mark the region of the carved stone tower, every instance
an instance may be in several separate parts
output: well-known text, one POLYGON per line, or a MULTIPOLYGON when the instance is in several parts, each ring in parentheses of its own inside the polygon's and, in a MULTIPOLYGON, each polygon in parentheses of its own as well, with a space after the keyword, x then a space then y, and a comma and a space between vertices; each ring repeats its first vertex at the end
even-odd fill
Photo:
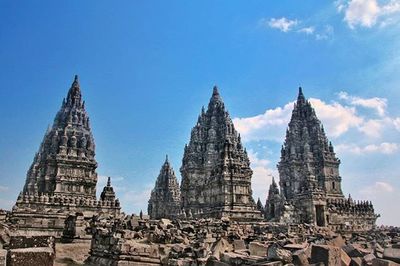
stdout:
POLYGON ((57 196, 74 197, 79 197, 88 200, 96 200, 96 195, 97 173, 96 174, 97 163, 95 159, 95 146, 89 123, 89 118, 85 110, 85 104, 82 100, 81 92, 77 76, 76 75, 66 99, 64 99, 60 110, 55 117, 53 125, 51 129, 47 131, 41 144, 39 151, 35 156, 34 160, 28 172, 26 182, 23 190, 23 194, 33 195, 46 194, 57 196))
POLYGON ((281 151, 281 157, 278 167, 280 178, 280 196, 282 201, 280 205, 279 213, 276 213, 277 209, 276 201, 279 191, 275 184, 271 185, 266 207, 268 209, 266 218, 302 223, 311 223, 321 226, 330 226, 335 229, 342 229, 351 225, 353 230, 364 229, 369 229, 373 227, 378 216, 374 212, 372 204, 364 202, 356 203, 351 200, 346 200, 341 189, 341 183, 342 179, 339 173, 340 160, 336 156, 333 146, 328 140, 323 127, 309 101, 305 99, 301 87, 299 92, 288 127, 284 144, 281 151), (355 215, 350 209, 364 210, 355 215))
POLYGON ((176 218, 180 212, 180 191, 178 182, 173 169, 170 164, 167 156, 163 165, 157 178, 155 186, 151 193, 150 199, 148 203, 148 213, 152 219, 169 218, 176 218))
POLYGON ((339 174, 339 168, 340 160, 336 158, 332 144, 327 139, 324 129, 316 115, 314 110, 309 102, 305 98, 300 87, 299 93, 286 134, 286 139, 281 151, 281 160, 278 165, 278 169, 280 174, 280 182, 285 198, 289 200, 301 193, 320 191, 324 191, 329 197, 334 197, 343 198, 343 194, 341 190, 341 178, 339 174))
POLYGON ((100 200, 96 200, 96 190, 97 180, 94 139, 91 132, 88 116, 85 109, 85 103, 82 98, 78 77, 76 76, 67 94, 67 98, 63 100, 62 105, 55 118, 52 127, 46 132, 39 149, 35 156, 32 164, 28 171, 24 187, 17 200, 12 212, 12 222, 19 224, 19 228, 25 228, 29 230, 50 231, 56 236, 63 230, 65 217, 69 214, 77 212, 82 213, 86 218, 101 212, 117 215, 120 211, 120 204, 109 181, 102 194, 100 200))
POLYGON ((246 151, 243 147, 240 138, 225 107, 217 88, 218 87, 214 87, 212 96, 209 103, 207 111, 203 108, 196 124, 192 130, 189 144, 185 146, 184 155, 181 169, 182 179, 181 188, 182 206, 187 215, 195 217, 217 217, 228 216, 237 219, 256 219, 261 217, 252 196, 251 182, 252 172, 246 151))

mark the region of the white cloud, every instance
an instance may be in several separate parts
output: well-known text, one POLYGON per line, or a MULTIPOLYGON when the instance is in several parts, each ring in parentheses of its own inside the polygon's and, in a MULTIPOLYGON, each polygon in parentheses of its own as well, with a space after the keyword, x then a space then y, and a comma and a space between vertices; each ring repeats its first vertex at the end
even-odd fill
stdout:
POLYGON ((371 120, 365 121, 361 126, 360 124, 359 130, 365 134, 367 136, 372 138, 376 138, 380 137, 385 126, 385 120, 373 119, 369 119, 371 120))
POLYGON ((0 184, 0 192, 4 192, 9 190, 9 187, 5 186, 1 186, 0 184))
POLYGON ((344 12, 344 20, 348 25, 349 27, 353 29, 357 26, 367 27, 369 28, 377 24, 379 20, 384 20, 380 23, 387 25, 390 21, 392 16, 400 12, 400 0, 391 0, 388 2, 380 3, 376 0, 353 0, 345 1, 336 1, 335 4, 339 12, 344 12))
POLYGON ((385 98, 374 97, 372 98, 363 98, 349 95, 349 94, 343 91, 342 90, 339 94, 339 98, 344 100, 351 104, 351 105, 360 106, 367 108, 374 109, 379 116, 384 116, 386 111, 387 105, 387 99, 385 98))
POLYGON ((400 131, 400 117, 393 119, 393 124, 398 131, 400 131))
POLYGON ((315 27, 311 26, 309 27, 305 27, 298 30, 298 32, 304 33, 308 35, 312 35, 315 31, 315 27))
MULTIPOLYGON (((270 140, 283 141, 285 130, 290 120, 291 114, 293 107, 293 102, 291 102, 282 107, 278 107, 274 109, 267 109, 264 114, 243 118, 234 118, 233 121, 237 130, 240 132, 243 139, 245 141, 270 140)), ((352 127, 356 127, 362 125, 363 119, 357 116, 355 107, 344 106, 335 102, 329 104, 319 99, 311 98, 310 101, 316 111, 318 117, 320 118, 326 129, 328 136, 333 137, 337 137, 348 131, 352 127)))
POLYGON ((283 107, 278 107, 274 109, 268 109, 262 114, 251 117, 239 118, 234 118, 233 120, 235 127, 241 135, 244 141, 263 140, 272 140, 281 141, 284 135, 288 122, 289 122, 294 102, 290 102, 283 107))
POLYGON ((336 151, 341 152, 347 152, 359 155, 363 155, 375 153, 386 154, 392 154, 398 152, 400 149, 400 145, 397 143, 382 142, 384 143, 376 144, 371 144, 364 146, 359 146, 355 144, 340 144, 336 146, 336 151))
POLYGON ((269 27, 278 29, 283 32, 288 32, 293 29, 292 28, 298 24, 298 21, 296 20, 291 20, 287 18, 284 17, 280 18, 272 18, 268 20, 270 21, 265 21, 265 19, 261 20, 262 23, 268 25, 269 27))
POLYGON ((277 170, 269 168, 270 161, 266 159, 261 159, 259 154, 250 149, 248 152, 249 159, 251 163, 251 168, 253 171, 252 181, 253 197, 256 201, 258 197, 264 205, 266 199, 268 187, 272 182, 272 176, 276 178, 278 174, 277 170))
POLYGON ((328 136, 336 138, 346 132, 352 127, 357 127, 362 123, 363 119, 357 116, 355 107, 344 106, 339 103, 335 102, 329 104, 319 99, 310 98, 310 102, 315 109, 317 115, 322 122, 326 130, 325 131, 328 136))

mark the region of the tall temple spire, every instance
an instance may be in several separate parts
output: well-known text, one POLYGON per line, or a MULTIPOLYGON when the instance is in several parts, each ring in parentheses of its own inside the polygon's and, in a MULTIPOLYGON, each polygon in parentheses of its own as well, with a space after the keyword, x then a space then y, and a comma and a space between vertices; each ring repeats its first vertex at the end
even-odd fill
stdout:
POLYGON ((68 92, 66 100, 63 103, 55 118, 52 126, 46 133, 39 150, 38 154, 35 158, 27 177, 26 183, 24 189, 24 193, 33 194, 36 189, 38 193, 46 193, 67 195, 68 194, 73 195, 78 194, 92 199, 96 199, 96 190, 97 174, 95 171, 97 164, 94 157, 95 153, 95 146, 94 141, 89 124, 89 119, 88 115, 83 107, 81 92, 77 75, 75 78, 68 92), (77 172, 82 173, 85 181, 84 184, 78 184, 80 181, 75 184, 69 183, 68 187, 63 185, 64 181, 72 179, 79 179, 80 177, 74 176, 69 179, 68 174, 63 174, 62 169, 66 168, 65 172, 73 175, 73 171, 67 169, 73 169, 78 168, 77 172), (59 169, 52 177, 48 175, 49 171, 47 168, 52 169, 59 169), (83 185, 85 193, 81 194, 82 186, 83 185))
POLYGON ((148 213, 152 219, 167 218, 176 218, 180 211, 180 193, 179 184, 176 177, 173 169, 170 164, 168 160, 168 156, 166 156, 166 160, 162 166, 154 188, 151 193, 151 196, 148 203, 148 213))
POLYGON ((323 190, 339 197, 343 197, 341 190, 341 178, 339 175, 339 161, 333 151, 333 145, 331 148, 320 121, 316 116, 314 110, 310 103, 306 101, 301 87, 300 86, 296 106, 293 110, 281 155, 281 160, 278 165, 281 177, 280 181, 281 185, 286 184, 295 177, 302 177, 299 181, 299 186, 290 181, 288 185, 282 186, 285 197, 290 198, 305 190, 310 191, 317 189, 323 190), (315 165, 317 168, 298 168, 288 167, 292 164, 292 160, 298 161, 298 165, 315 165))
POLYGON ((302 89, 302 87, 299 87, 298 92, 297 103, 298 105, 306 102, 302 89))
POLYGON ((181 171, 182 178, 181 189, 182 204, 187 214, 191 213, 195 216, 204 217, 210 217, 233 216, 236 209, 241 209, 243 217, 256 217, 260 215, 256 209, 256 205, 252 197, 251 182, 252 171, 251 171, 247 154, 244 149, 239 136, 228 113, 225 109, 223 101, 216 86, 215 85, 206 112, 202 111, 197 123, 192 130, 189 144, 185 148, 181 171))
POLYGON ((95 145, 93 136, 90 128, 88 115, 84 107, 78 77, 76 76, 65 98, 64 98, 60 109, 57 113, 51 128, 47 131, 28 171, 25 184, 21 195, 13 208, 12 217, 17 220, 23 220, 23 226, 27 228, 37 227, 37 221, 31 218, 40 214, 41 219, 46 221, 41 222, 47 231, 50 228, 62 231, 64 222, 56 219, 63 219, 72 212, 79 212, 91 217, 96 213, 102 212, 114 215, 120 213, 120 204, 116 198, 109 177, 99 200, 96 199, 97 171, 96 173, 97 163, 95 159, 95 145))

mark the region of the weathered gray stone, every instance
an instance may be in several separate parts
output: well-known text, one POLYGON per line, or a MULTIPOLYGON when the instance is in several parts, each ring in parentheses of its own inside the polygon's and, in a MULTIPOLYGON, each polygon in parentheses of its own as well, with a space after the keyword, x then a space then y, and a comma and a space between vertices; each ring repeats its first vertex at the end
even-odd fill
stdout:
POLYGON ((26 181, 23 190, 20 194, 12 211, 11 221, 19 226, 19 230, 38 231, 54 234, 59 237, 64 229, 64 221, 70 213, 77 212, 83 213, 85 217, 91 218, 95 214, 102 212, 117 215, 120 211, 120 205, 109 183, 104 189, 99 202, 96 198, 97 172, 96 174, 97 163, 95 159, 95 145, 90 126, 89 119, 81 93, 77 75, 55 118, 52 126, 45 134, 39 150, 36 154, 32 164, 27 173, 26 181))
POLYGON ((186 218, 213 217, 219 218, 225 216, 237 219, 261 219, 261 213, 257 208, 252 196, 251 181, 252 173, 248 156, 242 144, 241 140, 227 111, 217 88, 215 86, 206 112, 203 108, 196 124, 192 130, 189 144, 185 147, 181 170, 182 179, 181 186, 181 197, 186 218))
POLYGON ((383 255, 383 259, 387 259, 395 262, 400 263, 400 249, 398 248, 385 248, 384 251, 383 255))
POLYGON ((54 262, 55 256, 54 250, 51 248, 40 247, 38 248, 31 248, 13 249, 9 250, 8 255, 8 265, 11 266, 52 266, 54 262))
POLYGON ((268 247, 267 255, 268 259, 273 260, 277 260, 281 261, 285 263, 290 263, 293 261, 292 254, 290 251, 282 248, 278 245, 276 244, 272 244, 272 245, 268 247))
POLYGON ((255 256, 260 256, 262 257, 267 256, 268 246, 268 245, 258 242, 252 241, 254 242, 249 243, 249 247, 250 255, 255 256))
POLYGON ((178 182, 172 167, 169 162, 167 157, 163 165, 157 178, 155 186, 151 193, 150 199, 148 203, 148 213, 151 219, 170 218, 177 218, 180 213, 181 205, 180 200, 180 190, 178 182))
POLYGON ((374 258, 372 262, 372 266, 400 266, 400 264, 397 263, 389 260, 377 258, 374 258))
POLYGON ((332 246, 322 245, 313 245, 312 248, 311 259, 311 263, 323 263, 326 265, 341 265, 341 252, 340 248, 332 246))
POLYGON ((281 158, 278 164, 280 190, 274 180, 270 186, 265 207, 265 216, 267 220, 291 223, 307 223, 319 226, 328 226, 335 230, 368 230, 374 227, 377 217, 371 202, 354 202, 350 196, 347 200, 343 194, 341 187, 342 178, 339 173, 340 160, 336 156, 333 146, 329 141, 321 124, 310 102, 306 100, 300 87, 299 93, 286 134, 285 141, 281 151, 281 158))

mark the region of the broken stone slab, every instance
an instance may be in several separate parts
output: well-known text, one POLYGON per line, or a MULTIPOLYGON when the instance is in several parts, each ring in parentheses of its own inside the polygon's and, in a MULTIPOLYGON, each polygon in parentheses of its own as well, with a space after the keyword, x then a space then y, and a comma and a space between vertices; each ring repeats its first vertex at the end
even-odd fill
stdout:
POLYGON ((347 266, 351 265, 351 261, 352 261, 351 259, 343 249, 340 249, 341 259, 341 265, 343 266, 347 266))
POLYGON ((220 258, 221 254, 225 253, 223 252, 228 252, 233 251, 233 246, 225 239, 221 238, 221 239, 214 243, 214 244, 211 248, 211 252, 213 257, 215 257, 218 261, 220 258))
POLYGON ((281 261, 285 263, 291 263, 293 259, 292 257, 292 253, 288 250, 282 248, 278 245, 276 244, 272 244, 272 245, 268 247, 267 255, 268 259, 273 260, 277 260, 281 261))
POLYGON ((340 248, 332 246, 324 245, 313 245, 312 248, 311 259, 311 263, 323 263, 326 265, 341 265, 341 255, 340 248))
POLYGON ((53 249, 48 247, 41 247, 37 248, 29 248, 13 249, 9 250, 7 259, 10 266, 53 266, 54 261, 55 257, 55 253, 53 249))
POLYGON ((267 256, 268 245, 264 244, 260 242, 252 241, 254 242, 249 243, 249 247, 250 255, 253 256, 260 256, 262 257, 267 256))
POLYGON ((372 266, 400 266, 400 264, 397 263, 392 261, 378 258, 374 258, 372 262, 372 266))
POLYGON ((368 254, 364 256, 363 259, 364 263, 367 265, 371 265, 373 260, 374 259, 376 258, 375 255, 371 254, 368 254))
POLYGON ((292 256, 293 260, 293 264, 296 265, 301 265, 305 266, 309 265, 308 257, 305 250, 296 250, 298 251, 294 251, 292 256))
POLYGON ((349 244, 342 247, 342 249, 351 257, 363 257, 365 255, 357 246, 352 244, 349 244))
POLYGON ((400 263, 400 249, 396 248, 385 248, 383 254, 383 259, 386 259, 391 260, 397 263, 400 263))
POLYGON ((234 240, 233 243, 234 249, 235 251, 246 250, 246 245, 244 241, 245 240, 234 240))
POLYGON ((294 251, 297 250, 306 249, 308 247, 308 243, 306 242, 298 244, 288 244, 284 245, 284 248, 287 249, 294 251))
POLYGON ((351 264, 349 265, 354 266, 363 266, 363 261, 361 257, 352 257, 351 260, 351 264))

